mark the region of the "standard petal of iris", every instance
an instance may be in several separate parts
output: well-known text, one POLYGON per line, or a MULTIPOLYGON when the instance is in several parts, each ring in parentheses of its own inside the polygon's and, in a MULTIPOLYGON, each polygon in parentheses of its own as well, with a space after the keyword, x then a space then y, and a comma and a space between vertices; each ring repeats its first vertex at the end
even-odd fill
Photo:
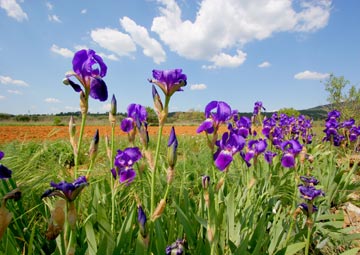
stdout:
POLYGON ((222 171, 232 162, 233 158, 231 153, 227 151, 221 151, 215 160, 215 162, 214 162, 217 168, 222 171))
POLYGON ((213 120, 209 118, 210 119, 207 119, 203 122, 201 123, 199 127, 198 127, 196 132, 199 133, 203 132, 204 131, 208 131, 206 132, 210 134, 214 131, 213 128, 213 120))
POLYGON ((122 131, 127 132, 129 132, 134 128, 133 123, 133 119, 131 118, 126 118, 122 120, 121 125, 121 127, 120 125, 122 131))
POLYGON ((91 82, 90 89, 90 96, 95 99, 97 99, 101 101, 106 101, 108 97, 108 93, 106 84, 105 83, 101 78, 93 78, 91 82))
POLYGON ((72 61, 73 66, 73 70, 76 74, 81 75, 82 75, 81 71, 84 63, 87 59, 88 58, 87 51, 87 50, 83 49, 85 50, 81 50, 75 53, 74 57, 72 61))
POLYGON ((285 167, 290 168, 295 166, 295 161, 294 156, 290 153, 285 153, 282 158, 281 161, 282 166, 285 167))

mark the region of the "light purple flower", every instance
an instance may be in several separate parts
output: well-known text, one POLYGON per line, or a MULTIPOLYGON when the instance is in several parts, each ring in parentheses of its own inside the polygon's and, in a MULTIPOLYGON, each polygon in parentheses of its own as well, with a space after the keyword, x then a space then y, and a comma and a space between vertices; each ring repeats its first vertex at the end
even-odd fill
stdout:
POLYGON ((132 130, 137 126, 137 122, 140 122, 140 124, 146 122, 147 116, 146 108, 143 106, 139 104, 130 104, 127 109, 127 117, 121 121, 121 130, 128 133, 132 130))

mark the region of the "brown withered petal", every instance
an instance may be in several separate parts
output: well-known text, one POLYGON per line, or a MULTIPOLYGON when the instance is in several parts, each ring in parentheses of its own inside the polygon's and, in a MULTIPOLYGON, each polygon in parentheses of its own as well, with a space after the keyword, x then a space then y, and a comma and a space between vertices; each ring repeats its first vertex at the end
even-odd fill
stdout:
POLYGON ((165 199, 161 199, 151 218, 152 220, 153 221, 154 221, 161 216, 166 206, 166 201, 165 199))
POLYGON ((1 240, 4 233, 5 233, 6 229, 10 223, 10 222, 12 218, 12 213, 11 213, 3 206, 1 207, 0 208, 0 240, 1 240))

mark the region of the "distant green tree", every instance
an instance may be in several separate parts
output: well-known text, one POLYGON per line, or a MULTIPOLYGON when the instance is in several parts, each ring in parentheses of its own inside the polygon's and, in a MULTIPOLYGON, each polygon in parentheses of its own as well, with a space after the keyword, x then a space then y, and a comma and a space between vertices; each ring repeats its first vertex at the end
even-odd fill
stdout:
POLYGON ((298 117, 300 114, 301 113, 297 110, 293 108, 282 108, 276 112, 280 113, 279 114, 283 113, 289 116, 291 116, 298 117))
POLYGON ((147 115, 147 122, 152 125, 157 125, 159 121, 158 120, 157 114, 156 114, 155 110, 151 107, 147 106, 149 107, 146 107, 147 115))
POLYGON ((53 125, 58 126, 63 126, 64 124, 62 122, 60 117, 55 116, 53 121, 53 125))
POLYGON ((342 75, 338 77, 331 73, 328 78, 325 82, 325 89, 329 94, 327 99, 330 105, 328 110, 333 110, 335 109, 341 112, 342 119, 346 119, 353 118, 359 121, 360 119, 360 89, 355 87, 354 85, 351 85, 349 89, 346 92, 345 90, 350 83, 350 81, 345 79, 342 75))

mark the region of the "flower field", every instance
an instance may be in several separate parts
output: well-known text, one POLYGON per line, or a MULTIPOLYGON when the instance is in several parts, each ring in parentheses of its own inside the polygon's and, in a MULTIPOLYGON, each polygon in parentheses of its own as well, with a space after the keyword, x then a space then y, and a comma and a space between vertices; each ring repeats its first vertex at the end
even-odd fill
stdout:
POLYGON ((359 188, 359 142, 360 128, 354 119, 342 119, 341 113, 335 109, 330 111, 319 132, 314 132, 312 120, 302 115, 296 117, 276 113, 268 118, 261 116, 264 108, 262 101, 255 102, 252 118, 242 116, 225 101, 210 101, 205 108, 203 121, 194 127, 166 126, 171 97, 185 92, 187 77, 181 69, 153 70, 153 78, 148 80, 151 85, 154 107, 159 123, 156 127, 148 127, 146 107, 136 103, 128 105, 126 119, 118 121, 116 96, 112 95, 108 127, 87 126, 86 121, 90 99, 108 101, 107 86, 104 80, 107 68, 101 57, 92 50, 79 50, 72 59, 73 70, 65 75, 64 83, 80 95, 81 121, 70 117, 68 127, 26 126, 0 126, 0 199, 0 254, 195 254, 279 254, 329 254, 356 255, 360 249, 360 235, 357 226, 357 218, 349 212, 349 201, 356 208, 359 188), (164 94, 159 95, 157 88, 164 94))

